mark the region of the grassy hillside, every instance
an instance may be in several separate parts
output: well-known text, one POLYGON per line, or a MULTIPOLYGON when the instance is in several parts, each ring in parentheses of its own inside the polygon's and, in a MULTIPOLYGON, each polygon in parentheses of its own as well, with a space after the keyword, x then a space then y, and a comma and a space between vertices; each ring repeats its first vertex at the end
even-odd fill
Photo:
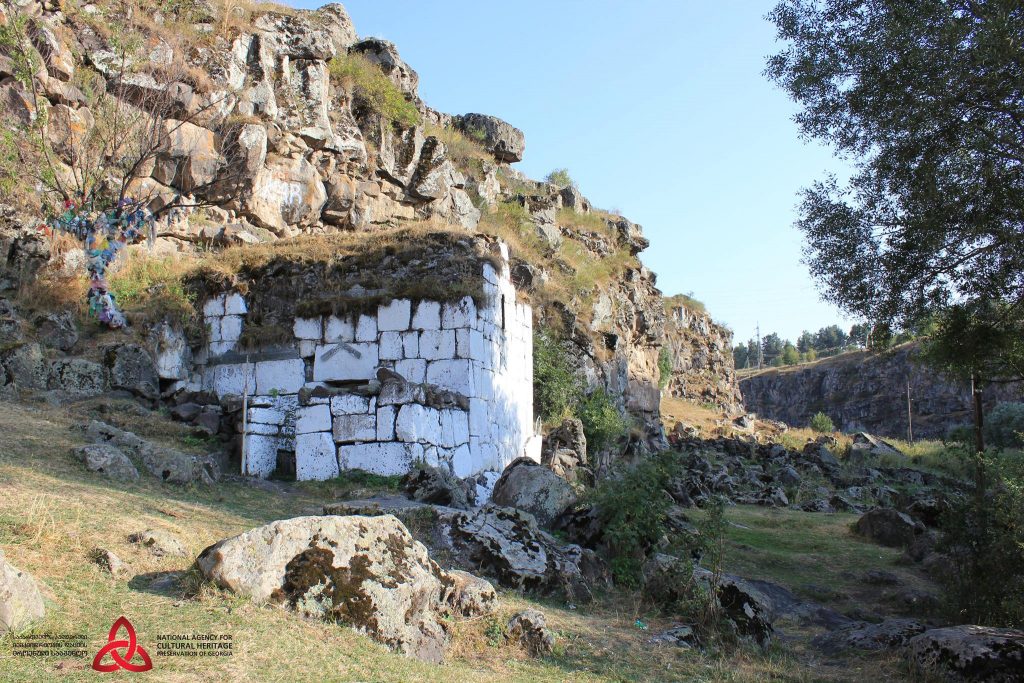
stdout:
MULTIPOLYGON (((439 668, 404 658, 343 627, 302 620, 279 608, 257 606, 201 583, 189 570, 191 557, 156 558, 126 542, 130 533, 151 527, 173 532, 185 541, 192 557, 212 542, 278 518, 318 512, 325 502, 369 494, 365 482, 346 480, 318 483, 251 485, 236 479, 211 487, 174 487, 146 477, 124 486, 87 472, 69 454, 70 448, 83 442, 80 427, 93 415, 179 447, 201 449, 204 444, 158 413, 148 414, 129 405, 100 399, 67 408, 0 403, 0 431, 7 435, 0 459, 0 542, 10 562, 36 576, 49 604, 46 619, 35 631, 84 633, 89 637, 90 657, 100 647, 113 620, 123 613, 134 623, 141 642, 155 654, 157 633, 232 633, 235 645, 234 657, 202 660, 156 657, 149 679, 165 681, 452 681, 785 681, 890 679, 901 675, 896 660, 876 657, 829 663, 803 655, 799 630, 766 653, 746 649, 699 652, 649 644, 650 635, 671 625, 632 594, 616 592, 587 607, 539 602, 503 591, 498 616, 452 623, 454 638, 447 662, 439 668), (529 606, 541 608, 559 637, 554 656, 536 661, 500 638, 501 626, 513 612, 529 606), (111 549, 132 567, 125 577, 113 578, 87 560, 94 547, 111 549)), ((848 533, 850 517, 739 507, 729 510, 728 566, 748 576, 777 580, 799 592, 805 582, 833 585, 848 593, 848 599, 873 605, 872 596, 855 594, 842 577, 844 567, 879 568, 906 573, 897 563, 897 552, 865 543, 848 533)), ((14 659, 6 642, 0 645, 0 677, 3 681, 94 680, 88 660, 14 659)))

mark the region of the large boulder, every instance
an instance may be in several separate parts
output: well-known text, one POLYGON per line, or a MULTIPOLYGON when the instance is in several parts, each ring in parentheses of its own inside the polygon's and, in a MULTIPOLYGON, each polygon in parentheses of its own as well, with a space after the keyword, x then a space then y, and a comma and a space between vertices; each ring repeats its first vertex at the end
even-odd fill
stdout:
POLYGON ((392 515, 374 517, 346 516, 301 517, 277 521, 212 545, 201 553, 195 562, 204 576, 219 586, 259 602, 281 602, 303 614, 344 623, 407 655, 431 662, 441 662, 449 636, 442 618, 447 612, 444 586, 455 582, 429 558, 426 547, 414 540, 403 524, 392 515))
POLYGON ((564 547, 552 537, 539 529, 532 515, 516 509, 489 505, 474 511, 452 515, 445 522, 447 537, 444 542, 458 565, 480 571, 506 587, 562 597, 578 604, 593 600, 591 587, 583 575, 577 557, 570 552, 573 546, 564 547))
POLYGON ((45 611, 42 595, 32 576, 7 563, 2 549, 0 549, 0 632, 12 631, 16 632, 43 618, 45 611))
POLYGON ((577 499, 575 492, 569 484, 551 470, 523 456, 508 465, 496 483, 492 495, 492 501, 497 505, 516 508, 531 513, 541 526, 548 526, 577 499))
POLYGON ((474 139, 481 140, 485 148, 493 154, 498 161, 509 163, 521 161, 525 150, 525 136, 521 130, 496 117, 477 113, 471 113, 454 117, 453 122, 456 128, 474 139))
POLYGON ((5 354, 3 358, 3 366, 10 382, 20 389, 43 389, 47 388, 48 372, 48 364, 39 345, 35 343, 21 345, 5 354))
POLYGON ((112 479, 128 481, 133 481, 139 479, 139 473, 129 458, 118 448, 109 444, 91 444, 74 449, 74 455, 85 464, 87 470, 103 474, 112 479))
POLYGON ((289 226, 308 225, 319 220, 321 211, 327 199, 326 189, 315 166, 304 158, 291 159, 270 154, 254 179, 252 192, 245 198, 245 214, 259 225, 279 235, 287 235, 289 226))
POLYGON ((484 575, 503 586, 544 596, 555 596, 576 603, 589 602, 593 597, 592 589, 608 585, 608 570, 604 563, 593 551, 574 545, 565 545, 540 529, 531 514, 519 510, 491 505, 468 511, 416 502, 403 498, 379 498, 324 505, 324 514, 377 516, 391 514, 403 521, 432 552, 440 554, 450 566, 484 575))
POLYGON ((102 365, 82 358, 61 358, 54 361, 50 367, 47 383, 48 388, 64 392, 74 397, 95 396, 103 393, 107 389, 106 373, 102 365))
POLYGON ((876 508, 864 514, 856 523, 856 532, 880 544, 891 547, 908 547, 913 543, 917 534, 924 531, 924 525, 906 514, 890 508, 876 508))
POLYGON ((911 639, 908 645, 908 653, 912 661, 918 666, 952 680, 1006 682, 1024 680, 1024 631, 972 625, 956 626, 929 630, 911 639))
POLYGON ((142 346, 135 344, 121 344, 106 348, 104 363, 108 370, 110 385, 115 388, 125 389, 137 395, 147 398, 155 398, 159 396, 159 378, 156 365, 151 354, 142 346))

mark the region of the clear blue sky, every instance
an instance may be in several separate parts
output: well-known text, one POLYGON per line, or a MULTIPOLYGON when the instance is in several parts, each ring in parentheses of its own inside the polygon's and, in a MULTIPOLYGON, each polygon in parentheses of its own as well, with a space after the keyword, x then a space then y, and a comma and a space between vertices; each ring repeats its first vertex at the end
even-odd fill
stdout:
MULTIPOLYGON (((571 0, 466 3, 449 0, 351 0, 344 2, 361 37, 376 36, 394 41, 404 59, 420 74, 420 94, 431 107, 450 113, 480 112, 499 116, 526 132, 526 157, 515 166, 535 179, 564 166, 596 206, 617 210, 642 226, 652 246, 641 256, 666 294, 690 293, 704 302, 715 319, 732 327, 739 342, 752 336, 759 321, 763 335, 771 330, 795 340, 800 331, 837 323, 847 329, 851 321, 820 299, 801 259, 802 236, 793 226, 798 190, 830 170, 843 174, 843 166, 823 147, 802 142, 791 118, 796 106, 762 76, 766 56, 776 51, 773 26, 764 19, 774 0, 635 0, 631 1, 571 0)), ((294 6, 315 7, 324 3, 292 0, 294 6)))

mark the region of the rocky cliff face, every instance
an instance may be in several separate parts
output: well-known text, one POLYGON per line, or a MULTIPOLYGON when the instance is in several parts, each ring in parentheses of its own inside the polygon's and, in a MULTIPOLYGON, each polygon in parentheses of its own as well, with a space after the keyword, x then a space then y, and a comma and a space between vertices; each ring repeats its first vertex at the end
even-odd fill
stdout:
POLYGON ((734 362, 731 350, 732 331, 716 323, 703 311, 695 310, 666 299, 667 314, 665 344, 669 350, 672 366, 671 377, 665 390, 675 397, 705 403, 712 403, 734 413, 742 410, 742 399, 736 377, 734 362))
MULTIPOLYGON (((914 437, 944 437, 951 428, 972 423, 970 386, 953 382, 918 362, 916 344, 907 344, 887 353, 873 354, 862 352, 846 354, 794 369, 772 370, 741 379, 740 388, 746 409, 764 418, 777 419, 792 425, 807 425, 814 414, 820 411, 831 417, 837 427, 845 431, 865 431, 890 437, 907 438, 907 387, 909 382, 914 437)), ((1011 385, 993 385, 984 389, 985 404, 987 409, 1002 401, 1020 401, 1023 395, 1011 385)))
MULTIPOLYGON (((454 115, 433 110, 418 97, 418 75, 389 41, 359 38, 345 9, 336 3, 310 12, 265 4, 242 9, 210 0, 125 13, 111 0, 80 6, 25 0, 0 11, 0 23, 25 21, 25 41, 0 46, 0 105, 10 126, 33 126, 43 114, 57 177, 75 179, 91 133, 107 125, 96 93, 112 95, 151 130, 155 152, 126 177, 131 192, 160 214, 153 252, 167 254, 341 231, 377 231, 426 220, 498 236, 510 244, 516 287, 531 298, 538 323, 563 330, 566 349, 591 388, 602 387, 660 438, 658 357, 666 332, 665 311, 655 277, 637 257, 648 245, 639 226, 618 215, 597 211, 577 189, 530 180, 510 167, 526 152, 523 132, 496 117, 473 113, 454 115), (36 71, 27 77, 19 68, 19 55, 27 52, 36 71), (116 38, 120 32, 138 37, 129 53, 116 38)), ((676 357, 672 393, 727 404, 735 400, 725 337, 708 319, 676 319, 668 340, 676 357)), ((35 275, 49 250, 33 229, 40 217, 5 215, 6 284, 14 288, 35 275)), ((22 208, 31 207, 40 185, 21 186, 22 208)))

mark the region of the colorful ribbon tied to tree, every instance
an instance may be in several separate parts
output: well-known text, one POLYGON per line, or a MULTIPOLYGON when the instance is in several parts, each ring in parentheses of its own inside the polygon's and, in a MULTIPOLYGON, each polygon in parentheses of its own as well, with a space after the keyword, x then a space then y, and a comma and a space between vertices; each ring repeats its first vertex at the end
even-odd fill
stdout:
POLYGON ((52 229, 67 232, 83 242, 90 282, 88 301, 90 313, 98 318, 100 322, 113 329, 122 328, 126 323, 124 315, 117 307, 114 294, 110 290, 106 277, 107 269, 124 247, 148 237, 151 241, 155 233, 153 226, 153 214, 138 201, 130 198, 126 198, 119 201, 114 208, 103 211, 95 210, 90 202, 67 200, 64 205, 64 213, 50 221, 52 229))

